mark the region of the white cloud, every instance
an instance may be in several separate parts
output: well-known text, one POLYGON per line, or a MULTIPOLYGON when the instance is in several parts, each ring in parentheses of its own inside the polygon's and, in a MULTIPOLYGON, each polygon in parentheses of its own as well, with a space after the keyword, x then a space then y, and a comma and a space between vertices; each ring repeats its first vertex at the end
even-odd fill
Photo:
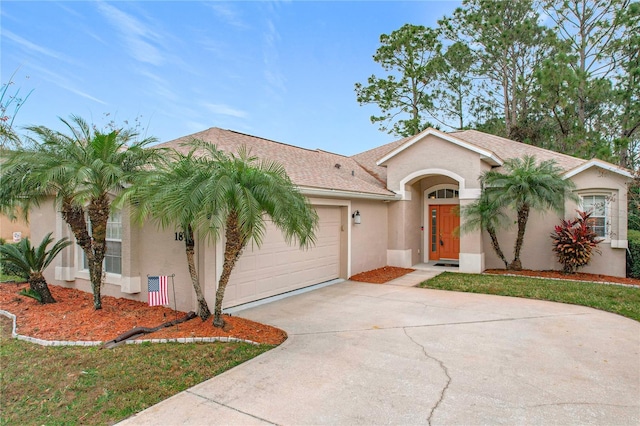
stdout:
POLYGON ((267 22, 267 31, 263 34, 264 42, 263 58, 264 68, 264 76, 268 84, 270 91, 279 92, 286 92, 285 78, 280 69, 279 62, 278 42, 280 41, 280 36, 274 23, 270 18, 267 22))
POLYGON ((43 78, 70 92, 82 97, 103 105, 107 105, 107 102, 104 101, 95 97, 76 87, 71 81, 68 77, 61 75, 50 70, 30 63, 29 67, 38 73, 43 78))
POLYGON ((248 114, 244 111, 240 110, 224 104, 214 104, 205 102, 201 104, 209 111, 214 114, 221 115, 225 115, 240 118, 245 118, 248 114))
POLYGON ((12 41, 26 49, 30 51, 48 56, 56 59, 63 60, 67 62, 72 62, 62 54, 53 50, 44 47, 31 42, 17 35, 10 31, 6 29, 2 31, 2 35, 12 41))
POLYGON ((160 42, 161 36, 147 25, 134 17, 104 2, 98 2, 98 9, 111 24, 118 29, 123 39, 129 50, 130 55, 138 61, 152 64, 157 66, 162 65, 165 61, 164 56, 156 45, 160 42))
POLYGON ((235 27, 242 29, 247 29, 251 27, 240 17, 236 7, 235 8, 232 4, 219 2, 211 2, 206 4, 214 11, 214 13, 226 23, 235 27))

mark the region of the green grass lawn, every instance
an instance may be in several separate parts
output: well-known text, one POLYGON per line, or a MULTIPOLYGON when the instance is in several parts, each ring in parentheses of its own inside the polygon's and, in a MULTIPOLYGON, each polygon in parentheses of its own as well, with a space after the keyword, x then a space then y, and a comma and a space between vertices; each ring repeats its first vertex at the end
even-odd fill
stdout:
POLYGON ((528 298, 586 306, 618 314, 635 320, 640 321, 640 288, 575 281, 567 281, 522 277, 491 275, 467 274, 446 272, 420 284, 420 287, 426 288, 528 298))
POLYGON ((122 420, 185 389, 221 373, 272 348, 268 345, 257 346, 243 343, 155 344, 125 345, 112 349, 72 347, 45 347, 10 338, 10 320, 0 315, 0 425, 43 425, 110 424, 122 420))

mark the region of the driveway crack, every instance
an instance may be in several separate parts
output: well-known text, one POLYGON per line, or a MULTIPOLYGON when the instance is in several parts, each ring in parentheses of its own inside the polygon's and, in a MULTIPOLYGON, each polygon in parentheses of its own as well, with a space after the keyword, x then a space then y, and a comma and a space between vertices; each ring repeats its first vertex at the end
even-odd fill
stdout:
POLYGON ((193 395, 215 404, 229 409, 245 415, 275 426, 279 426, 278 424, 268 420, 238 409, 222 403, 215 400, 202 394, 187 389, 185 392, 193 395))
POLYGON ((428 425, 431 425, 432 418, 436 410, 440 405, 444 399, 447 391, 452 381, 452 379, 446 366, 441 360, 429 354, 426 349, 425 346, 416 341, 413 337, 408 334, 406 328, 403 328, 404 333, 411 341, 422 349, 424 355, 428 358, 438 363, 443 372, 447 379, 446 383, 442 389, 438 400, 431 409, 427 421, 428 425))

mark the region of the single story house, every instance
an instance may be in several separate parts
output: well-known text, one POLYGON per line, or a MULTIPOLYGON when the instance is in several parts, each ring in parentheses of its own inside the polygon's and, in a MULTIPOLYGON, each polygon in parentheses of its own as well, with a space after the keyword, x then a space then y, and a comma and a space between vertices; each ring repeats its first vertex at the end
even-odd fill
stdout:
MULTIPOLYGON (((597 159, 585 160, 473 130, 446 133, 433 129, 348 157, 320 150, 310 150, 228 130, 213 128, 162 144, 177 149, 181 143, 193 138, 209 141, 224 151, 234 152, 241 146, 250 147, 253 155, 274 160, 284 165, 290 177, 317 210, 320 220, 316 246, 305 251, 287 244, 277 230, 269 228, 262 247, 247 247, 232 273, 223 306, 232 307, 319 283, 341 278, 388 265, 405 267, 428 262, 456 263, 460 272, 479 273, 488 268, 504 267, 493 251, 487 234, 480 231, 456 235, 460 219, 455 212, 479 198, 481 190, 478 178, 483 171, 501 167, 506 159, 532 154, 541 160, 554 159, 574 183, 582 206, 567 201, 564 216, 573 218, 577 208, 593 210, 601 237, 602 256, 595 255, 585 272, 624 276, 627 241, 627 185, 632 176, 627 170, 597 159)), ((139 226, 131 222, 126 210, 112 214, 108 227, 108 253, 105 261, 106 279, 102 294, 147 301, 146 275, 175 275, 175 291, 178 310, 194 309, 196 302, 188 272, 183 243, 177 229, 160 230, 153 222, 139 226)), ((536 270, 561 269, 551 248, 550 235, 559 219, 556 213, 532 213, 527 229, 522 255, 523 267, 536 270)), ((82 252, 76 245, 66 248, 46 274, 48 282, 90 291, 89 274, 85 267, 82 252)), ((197 266, 207 301, 213 307, 217 280, 221 272, 223 244, 199 241, 196 248, 197 266)), ((31 234, 36 241, 53 229, 57 238, 72 236, 69 228, 50 202, 31 212, 31 234)), ((498 234, 503 250, 510 257, 517 229, 513 227, 498 234)))

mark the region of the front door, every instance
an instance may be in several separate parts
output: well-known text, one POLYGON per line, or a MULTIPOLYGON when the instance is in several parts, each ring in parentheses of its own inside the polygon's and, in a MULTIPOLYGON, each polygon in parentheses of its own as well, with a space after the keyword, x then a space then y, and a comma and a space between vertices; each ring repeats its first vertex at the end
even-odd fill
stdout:
POLYGON ((429 205, 430 232, 429 241, 429 260, 454 259, 459 259, 460 243, 459 237, 453 233, 459 225, 460 219, 457 213, 458 205, 429 205))

